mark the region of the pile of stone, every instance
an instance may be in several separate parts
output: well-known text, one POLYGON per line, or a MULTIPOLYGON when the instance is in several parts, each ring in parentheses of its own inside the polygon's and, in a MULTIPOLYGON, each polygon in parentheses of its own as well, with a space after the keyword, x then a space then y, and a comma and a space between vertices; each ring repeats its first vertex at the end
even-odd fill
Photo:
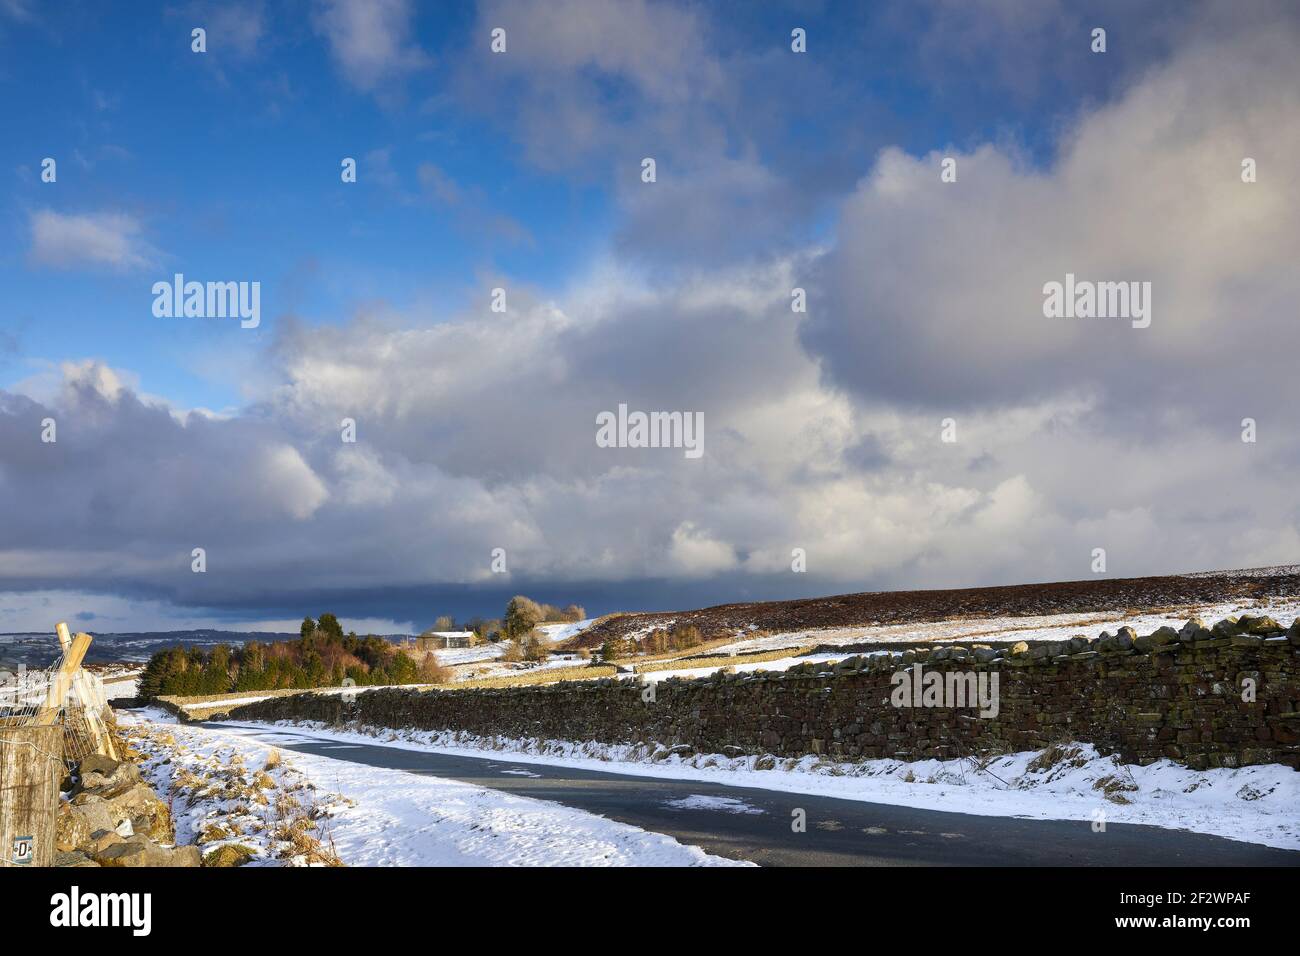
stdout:
POLYGON ((56 866, 169 867, 192 867, 202 865, 199 849, 194 846, 174 847, 174 828, 169 808, 142 779, 138 767, 130 761, 118 761, 99 755, 92 755, 83 759, 65 783, 66 797, 60 804, 56 833, 57 845, 56 866))

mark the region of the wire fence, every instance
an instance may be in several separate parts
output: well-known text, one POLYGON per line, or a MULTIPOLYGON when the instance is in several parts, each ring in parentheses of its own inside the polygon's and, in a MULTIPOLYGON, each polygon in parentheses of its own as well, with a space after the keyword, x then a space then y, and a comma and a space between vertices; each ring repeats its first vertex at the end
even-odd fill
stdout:
POLYGON ((23 666, 12 672, 0 670, 0 733, 7 728, 56 725, 62 728, 63 748, 59 758, 70 766, 91 753, 105 752, 107 727, 112 720, 102 682, 98 675, 80 668, 69 670, 65 654, 49 669, 29 669, 23 666))

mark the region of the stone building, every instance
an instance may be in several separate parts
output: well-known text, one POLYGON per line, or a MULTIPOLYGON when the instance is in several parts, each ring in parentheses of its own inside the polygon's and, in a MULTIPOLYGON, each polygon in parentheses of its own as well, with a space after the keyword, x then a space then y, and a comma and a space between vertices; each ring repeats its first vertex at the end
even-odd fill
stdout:
POLYGON ((473 631, 425 631, 416 640, 416 649, 418 653, 423 654, 436 650, 469 647, 474 635, 473 631))

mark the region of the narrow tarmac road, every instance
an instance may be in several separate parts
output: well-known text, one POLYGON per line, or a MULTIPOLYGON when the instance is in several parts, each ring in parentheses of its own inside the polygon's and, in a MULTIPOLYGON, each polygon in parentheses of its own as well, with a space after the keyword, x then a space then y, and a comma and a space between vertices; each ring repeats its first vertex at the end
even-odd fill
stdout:
POLYGON ((316 738, 307 730, 245 726, 212 721, 203 726, 249 736, 284 749, 363 764, 443 777, 577 808, 648 830, 663 833, 711 853, 766 865, 805 866, 991 865, 998 866, 1300 866, 1300 853, 1185 831, 1111 822, 1102 833, 1093 832, 1090 821, 1045 821, 953 813, 696 781, 626 775, 485 757, 462 756, 316 738), (798 809, 806 814, 806 830, 797 833, 792 824, 798 809))

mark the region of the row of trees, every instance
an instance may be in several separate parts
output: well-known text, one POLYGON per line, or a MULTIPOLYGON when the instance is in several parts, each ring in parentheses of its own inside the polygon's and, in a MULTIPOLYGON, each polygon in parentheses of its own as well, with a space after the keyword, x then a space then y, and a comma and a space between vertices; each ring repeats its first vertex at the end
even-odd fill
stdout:
POLYGON ((222 644, 205 651, 200 648, 169 648, 152 655, 139 682, 140 697, 212 695, 230 692, 338 686, 348 677, 359 686, 390 684, 435 683, 448 679, 448 674, 431 656, 419 663, 385 639, 372 635, 360 638, 353 631, 345 635, 334 614, 322 614, 319 620, 304 619, 298 640, 272 643, 252 642, 238 649, 222 644))

